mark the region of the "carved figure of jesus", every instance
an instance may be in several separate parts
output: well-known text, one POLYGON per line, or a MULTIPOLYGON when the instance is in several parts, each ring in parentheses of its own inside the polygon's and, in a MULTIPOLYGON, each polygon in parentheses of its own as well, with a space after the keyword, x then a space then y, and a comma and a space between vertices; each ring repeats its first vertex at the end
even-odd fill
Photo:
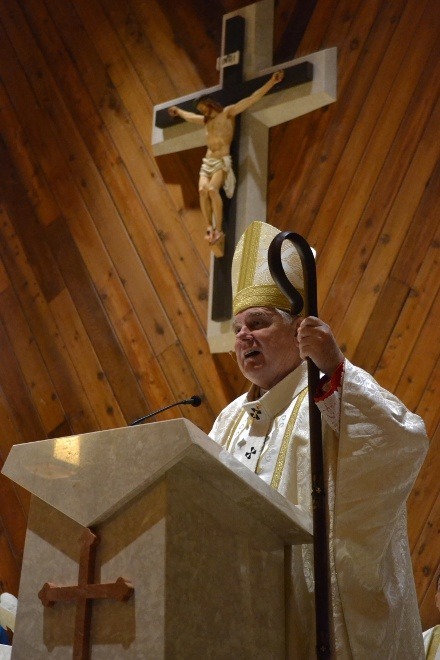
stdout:
POLYGON ((201 165, 198 188, 201 212, 207 224, 205 237, 216 257, 222 257, 224 253, 225 234, 222 229, 223 219, 223 203, 220 193, 222 186, 227 197, 231 199, 235 188, 235 178, 230 151, 231 144, 234 136, 235 117, 250 107, 263 97, 270 89, 284 78, 284 72, 281 70, 274 73, 264 85, 249 96, 231 105, 224 107, 208 96, 201 96, 196 103, 197 113, 188 112, 176 106, 169 107, 168 111, 171 116, 181 118, 185 121, 205 126, 207 146, 207 151, 201 165))

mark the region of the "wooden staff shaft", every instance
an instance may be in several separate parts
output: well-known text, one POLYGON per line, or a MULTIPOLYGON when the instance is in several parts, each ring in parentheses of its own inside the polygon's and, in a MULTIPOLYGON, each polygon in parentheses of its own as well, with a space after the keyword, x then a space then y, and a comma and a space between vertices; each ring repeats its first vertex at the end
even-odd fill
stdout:
MULTIPOLYGON (((310 459, 311 463, 313 518, 315 595, 316 649, 317 659, 330 658, 330 608, 329 585, 329 548, 327 526, 326 498, 324 472, 321 415, 314 398, 319 382, 319 370, 310 358, 307 358, 310 438, 310 459)), ((282 232, 273 239, 268 252, 268 263, 272 278, 291 303, 291 313, 297 316, 304 308, 306 316, 318 316, 317 307, 317 294, 316 267, 313 252, 305 239, 298 234, 291 232, 282 232), (301 258, 304 278, 304 300, 288 279, 282 264, 281 247, 285 240, 292 242, 301 258)))

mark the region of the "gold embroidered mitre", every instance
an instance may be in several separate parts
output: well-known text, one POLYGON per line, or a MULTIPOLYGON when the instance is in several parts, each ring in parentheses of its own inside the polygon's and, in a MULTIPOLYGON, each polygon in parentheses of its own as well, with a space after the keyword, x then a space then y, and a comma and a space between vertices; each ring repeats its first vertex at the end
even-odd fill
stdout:
MULTIPOLYGON (((259 221, 254 221, 249 225, 236 246, 232 264, 232 273, 233 315, 251 307, 273 307, 290 311, 291 304, 272 279, 268 265, 268 250, 273 238, 281 232, 272 225, 259 221)), ((289 241, 284 241, 281 248, 281 256, 284 269, 289 280, 303 297, 304 291, 303 274, 301 260, 295 246, 289 241)))

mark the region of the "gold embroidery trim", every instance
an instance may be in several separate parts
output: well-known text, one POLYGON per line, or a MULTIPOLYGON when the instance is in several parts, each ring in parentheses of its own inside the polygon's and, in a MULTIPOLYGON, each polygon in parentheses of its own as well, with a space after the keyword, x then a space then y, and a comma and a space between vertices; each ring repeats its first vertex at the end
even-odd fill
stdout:
POLYGON ((251 225, 251 229, 246 232, 245 235, 241 260, 240 272, 239 273, 237 291, 239 291, 252 285, 257 263, 259 242, 261 233, 261 227, 260 223, 255 225, 251 225))
POLYGON ((284 296, 276 285, 252 285, 240 289, 234 297, 233 306, 233 311, 234 315, 250 307, 274 307, 282 309, 290 310, 291 305, 287 298, 284 296))
POLYGON ((427 660, 435 660, 437 652, 440 647, 440 625, 436 625, 428 647, 426 656, 427 660))
POLYGON ((290 442, 292 432, 298 416, 300 408, 308 391, 308 387, 305 387, 298 395, 295 405, 289 420, 284 434, 271 483, 272 488, 278 489, 283 471, 290 442))
POLYGON ((232 421, 230 427, 225 435, 226 439, 225 445, 227 450, 230 451, 231 444, 234 438, 234 434, 246 411, 242 409, 235 420, 232 421))

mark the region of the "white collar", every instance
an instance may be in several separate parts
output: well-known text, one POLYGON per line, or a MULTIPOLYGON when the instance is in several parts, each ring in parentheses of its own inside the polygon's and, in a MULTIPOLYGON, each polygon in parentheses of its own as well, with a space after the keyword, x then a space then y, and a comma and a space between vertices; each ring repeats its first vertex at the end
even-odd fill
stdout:
POLYGON ((304 360, 300 365, 286 376, 277 384, 257 399, 253 401, 247 401, 243 404, 243 408, 249 411, 257 406, 265 411, 270 418, 274 417, 287 407, 290 403, 307 385, 307 364, 304 360))

